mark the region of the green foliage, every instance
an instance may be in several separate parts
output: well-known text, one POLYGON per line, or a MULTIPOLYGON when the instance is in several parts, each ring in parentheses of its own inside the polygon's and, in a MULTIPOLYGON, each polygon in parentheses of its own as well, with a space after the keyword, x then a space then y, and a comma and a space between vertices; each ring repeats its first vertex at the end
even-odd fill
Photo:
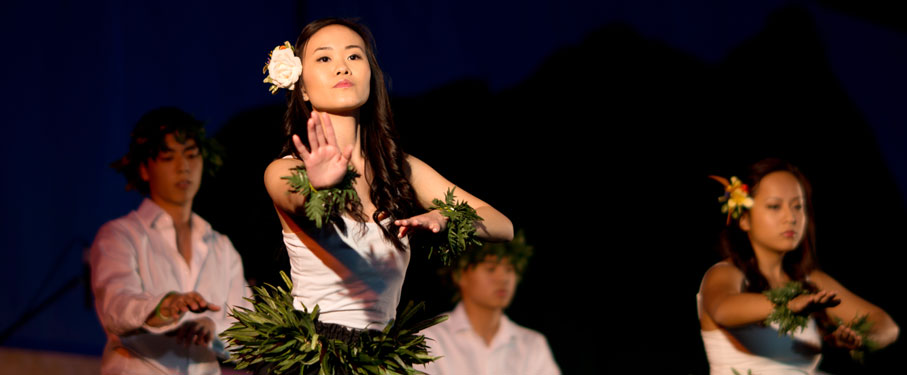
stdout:
POLYGON ((422 330, 446 320, 446 315, 414 323, 410 322, 415 314, 424 307, 423 302, 416 305, 410 302, 402 312, 381 331, 362 331, 356 344, 350 345, 342 341, 324 338, 317 333, 315 326, 319 313, 318 305, 309 313, 304 306, 302 311, 294 309, 293 298, 289 292, 292 288, 292 283, 287 275, 281 271, 281 275, 288 289, 269 285, 254 288, 258 301, 249 299, 253 304, 253 310, 242 307, 232 309, 230 314, 238 320, 222 334, 228 345, 237 369, 250 369, 256 373, 265 372, 273 374, 300 374, 317 367, 322 375, 334 374, 341 368, 347 368, 351 374, 416 374, 421 372, 412 368, 412 364, 424 364, 437 359, 428 354, 424 336, 417 334, 422 330))
POLYGON ((471 246, 482 246, 482 242, 475 237, 476 230, 475 223, 484 219, 477 215, 476 211, 464 201, 456 202, 454 194, 455 187, 447 191, 444 202, 438 199, 434 199, 430 210, 437 209, 444 216, 448 218, 447 228, 442 232, 443 236, 436 236, 434 241, 429 245, 429 259, 436 252, 444 265, 449 265, 471 246))
POLYGON ((311 185, 304 166, 300 166, 294 169, 291 175, 281 177, 289 182, 291 192, 306 196, 304 210, 308 219, 315 223, 317 228, 322 228, 324 222, 328 221, 333 215, 338 214, 350 203, 358 201, 358 196, 352 185, 354 181, 359 175, 352 166, 348 166, 345 176, 336 186, 317 190, 311 185))
POLYGON ((224 147, 213 138, 206 138, 204 128, 199 131, 198 141, 197 143, 204 162, 204 169, 206 174, 213 177, 220 169, 223 165, 223 160, 225 153, 224 147))
POLYGON ((533 252, 533 247, 527 243, 524 232, 520 229, 515 235, 513 240, 509 242, 486 243, 482 247, 470 249, 460 256, 457 265, 457 270, 463 270, 472 265, 478 264, 485 261, 490 255, 500 260, 507 257, 519 276, 522 275, 533 252))
POLYGON ((783 286, 762 292, 776 306, 763 323, 769 325, 774 322, 779 323, 779 335, 792 334, 798 327, 801 331, 807 326, 808 318, 808 313, 794 313, 787 305, 790 300, 800 295, 809 293, 800 281, 791 281, 783 286))
POLYGON ((864 362, 866 352, 876 351, 879 345, 868 337, 874 323, 868 320, 868 313, 854 317, 851 321, 846 323, 839 318, 835 318, 836 325, 834 328, 844 325, 848 327, 860 336, 862 340, 862 346, 849 351, 851 358, 860 363, 864 362))

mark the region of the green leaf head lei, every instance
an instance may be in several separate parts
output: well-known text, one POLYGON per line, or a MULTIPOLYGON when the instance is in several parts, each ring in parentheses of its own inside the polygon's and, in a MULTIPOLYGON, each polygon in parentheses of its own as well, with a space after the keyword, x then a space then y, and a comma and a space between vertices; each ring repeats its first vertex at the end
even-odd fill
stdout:
POLYGON ((480 247, 472 248, 461 255, 454 266, 454 272, 460 272, 470 267, 486 261, 491 257, 498 261, 505 259, 509 261, 514 268, 519 277, 523 274, 533 253, 534 248, 526 242, 525 234, 523 230, 518 230, 512 241, 507 242, 487 243, 480 247))

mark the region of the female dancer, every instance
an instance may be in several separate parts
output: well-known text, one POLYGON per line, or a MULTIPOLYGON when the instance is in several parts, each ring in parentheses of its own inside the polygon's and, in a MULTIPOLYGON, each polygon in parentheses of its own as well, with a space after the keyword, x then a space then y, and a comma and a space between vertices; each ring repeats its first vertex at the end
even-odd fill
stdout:
POLYGON ((699 306, 701 331, 712 374, 752 373, 788 374, 815 373, 819 361, 822 338, 818 322, 823 325, 827 340, 834 345, 857 351, 871 342, 874 347, 885 347, 898 337, 899 328, 886 312, 849 291, 831 277, 817 268, 814 249, 814 230, 809 184, 796 167, 779 159, 767 159, 752 165, 747 180, 752 186, 752 197, 748 196, 747 188, 738 181, 726 182, 729 214, 738 218, 738 222, 729 224, 722 241, 722 249, 726 259, 710 268, 706 273, 701 284, 699 306), (864 315, 872 327, 866 336, 860 334, 848 324, 864 315), (791 335, 779 334, 779 329, 798 316, 806 323, 804 328, 792 327, 791 335), (792 281, 800 281, 805 290, 798 293, 792 281), (783 322, 763 325, 767 318, 783 322), (785 289, 791 294, 779 297, 785 289))
MULTIPOLYGON (((293 49, 301 62, 301 74, 290 69, 289 77, 298 76, 298 82, 282 82, 279 67, 272 70, 268 81, 290 89, 285 124, 287 138, 282 157, 269 164, 264 176, 265 184, 282 224, 285 243, 290 256, 294 305, 299 309, 319 307, 318 330, 320 334, 338 337, 357 336, 357 330, 382 329, 394 318, 409 257, 408 233, 419 229, 437 233, 445 229, 448 219, 437 210, 429 210, 434 198, 442 198, 454 185, 425 163, 400 150, 382 72, 375 58, 370 33, 361 25, 343 19, 323 19, 311 23, 303 29, 293 49), (350 164, 360 174, 352 183, 361 203, 346 206, 338 217, 317 230, 306 217, 305 205, 307 196, 294 193, 286 178, 296 168, 304 166, 312 192, 330 188, 342 182, 350 164)), ((475 222, 477 236, 492 241, 507 241, 513 238, 512 225, 508 218, 483 201, 456 187, 456 198, 468 203, 483 220, 475 222)))

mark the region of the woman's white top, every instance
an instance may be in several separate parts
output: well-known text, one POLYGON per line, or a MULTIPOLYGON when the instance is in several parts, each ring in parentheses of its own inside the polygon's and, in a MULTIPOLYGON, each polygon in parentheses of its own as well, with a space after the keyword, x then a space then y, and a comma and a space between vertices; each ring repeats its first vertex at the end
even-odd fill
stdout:
POLYGON ((342 215, 345 226, 342 230, 336 224, 326 223, 322 229, 310 228, 304 230, 305 242, 295 233, 283 232, 284 240, 289 256, 293 286, 294 307, 301 310, 305 307, 310 313, 317 304, 321 310, 319 321, 338 324, 357 329, 383 329, 390 320, 394 318, 410 256, 407 238, 402 239, 407 251, 400 251, 389 241, 385 239, 377 223, 361 223, 342 215))
MULTIPOLYGON (((735 328, 721 328, 708 331, 702 330, 701 334, 712 375, 731 375, 735 369, 740 375, 745 375, 751 370, 753 375, 766 374, 817 374, 817 368, 821 358, 821 346, 822 340, 815 320, 811 316, 804 330, 798 330, 792 335, 779 335, 777 323, 767 326, 752 324, 735 328)), ((697 307, 701 318, 702 306, 701 288, 697 296, 697 307)))

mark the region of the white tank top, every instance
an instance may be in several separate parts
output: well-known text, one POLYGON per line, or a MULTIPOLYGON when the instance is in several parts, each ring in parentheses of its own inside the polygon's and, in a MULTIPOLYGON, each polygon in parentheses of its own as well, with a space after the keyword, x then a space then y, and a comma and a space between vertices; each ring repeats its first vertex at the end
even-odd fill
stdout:
POLYGON ((399 251, 383 235, 381 228, 375 223, 360 223, 342 215, 346 228, 342 231, 335 225, 325 225, 322 230, 312 228, 304 230, 304 242, 297 234, 282 232, 289 256, 293 286, 294 307, 301 310, 305 306, 310 313, 317 304, 321 310, 319 321, 338 324, 357 329, 383 329, 395 316, 404 278, 410 257, 407 238, 402 239, 407 251, 399 251))
MULTIPOLYGON (((712 375, 733 374, 732 368, 741 374, 747 374, 748 370, 752 370, 752 374, 776 374, 780 375, 793 374, 817 374, 817 368, 821 358, 821 346, 822 340, 815 319, 810 317, 806 329, 798 330, 792 335, 779 336, 777 323, 767 326, 752 324, 735 328, 723 328, 707 331, 702 330, 701 334, 712 375), (735 345, 734 340, 746 349, 742 350, 735 345)), ((697 309, 701 317, 702 305, 701 293, 697 293, 697 309)))

